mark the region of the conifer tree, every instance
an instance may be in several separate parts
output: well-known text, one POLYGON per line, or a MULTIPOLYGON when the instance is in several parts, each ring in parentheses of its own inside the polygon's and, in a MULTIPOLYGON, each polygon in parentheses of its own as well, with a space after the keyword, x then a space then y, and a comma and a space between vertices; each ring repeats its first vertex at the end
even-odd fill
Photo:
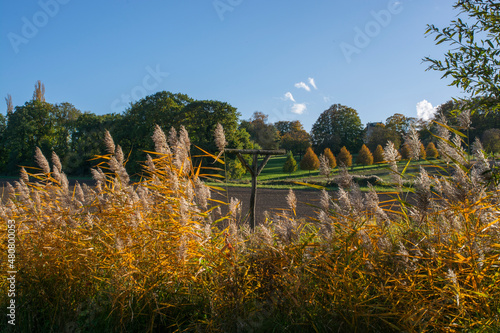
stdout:
POLYGON ((382 146, 380 145, 378 145, 374 153, 373 154, 374 163, 380 163, 384 161, 384 157, 383 153, 384 151, 382 146))
POLYGON ((431 141, 427 146, 426 148, 426 152, 427 158, 437 158, 439 154, 435 146, 431 141))
POLYGON ((335 157, 329 148, 325 148, 323 155, 328 159, 330 168, 332 169, 336 167, 337 165, 337 163, 335 157))
POLYGON ((421 142, 420 147, 420 159, 426 159, 427 155, 426 150, 423 144, 421 142))
POLYGON ((344 166, 349 167, 352 165, 352 156, 345 146, 343 146, 340 151, 339 155, 337 157, 338 162, 343 164, 344 166))
POLYGON ((373 155, 365 144, 364 143, 360 150, 356 159, 356 163, 365 166, 374 164, 373 163, 373 155))
POLYGON ((407 143, 405 143, 401 146, 400 153, 403 160, 407 160, 411 158, 410 157, 411 153, 410 148, 407 143))
POLYGON ((320 164, 319 160, 317 156, 314 152, 310 146, 309 149, 308 147, 304 156, 300 162, 300 166, 301 170, 309 170, 309 175, 311 170, 316 170, 319 168, 320 164))
POLYGON ((297 169, 297 163, 291 151, 287 154, 287 158, 283 166, 283 172, 289 173, 290 174, 296 171, 297 169))

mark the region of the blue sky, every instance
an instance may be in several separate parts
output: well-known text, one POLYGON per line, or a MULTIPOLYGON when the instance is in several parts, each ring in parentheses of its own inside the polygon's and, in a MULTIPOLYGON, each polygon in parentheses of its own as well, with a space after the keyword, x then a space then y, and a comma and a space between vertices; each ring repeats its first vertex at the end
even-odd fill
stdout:
POLYGON ((321 113, 333 104, 339 103, 356 109, 363 123, 381 121, 396 113, 417 117, 417 104, 424 113, 454 97, 464 96, 461 91, 448 85, 451 80, 440 80, 440 73, 425 71, 427 66, 421 59, 426 56, 441 58, 448 46, 435 46, 433 38, 424 36, 426 24, 431 23, 441 27, 446 26, 457 14, 449 0, 355 0, 348 1, 320 0, 309 1, 301 0, 196 0, 184 1, 162 0, 111 0, 101 1, 51 0, 31 1, 2 1, 0 7, 1 51, 0 74, 0 96, 12 95, 14 105, 22 105, 32 97, 35 82, 40 79, 45 84, 47 101, 53 103, 70 102, 79 109, 99 114, 123 112, 131 101, 162 90, 185 93, 193 98, 218 100, 230 103, 247 119, 256 111, 268 114, 270 121, 300 120, 308 132, 321 113))

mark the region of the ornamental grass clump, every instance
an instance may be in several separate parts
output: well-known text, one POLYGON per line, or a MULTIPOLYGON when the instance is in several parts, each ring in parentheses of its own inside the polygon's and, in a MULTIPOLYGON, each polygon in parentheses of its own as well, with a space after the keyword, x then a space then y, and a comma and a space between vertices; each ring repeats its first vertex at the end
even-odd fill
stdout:
MULTIPOLYGON (((7 187, 0 213, 3 219, 15 219, 17 228, 16 247, 18 324, 21 331, 51 332, 58 331, 117 332, 185 331, 228 332, 312 331, 321 332, 431 332, 498 331, 500 327, 500 187, 478 140, 473 145, 474 160, 468 165, 453 157, 448 168, 428 168, 424 164, 416 177, 410 177, 394 168, 396 191, 381 198, 372 187, 363 193, 344 165, 335 180, 339 187, 337 192, 320 191, 316 216, 301 216, 297 195, 290 189, 286 197, 288 208, 276 210, 252 231, 246 225, 240 201, 231 199, 226 203, 214 199, 216 189, 205 185, 203 169, 193 167, 187 132, 171 130, 168 138, 157 126, 153 135, 155 146, 144 163, 144 178, 133 184, 126 173, 127 160, 118 145, 106 136, 108 154, 96 157, 103 161, 92 170, 96 185, 69 185, 56 157, 52 157, 52 168, 40 151, 36 154, 40 169, 21 169, 20 180, 7 187), (217 210, 227 204, 227 215, 221 215, 217 210)), ((395 167, 400 154, 388 143, 385 159, 395 167)), ((461 145, 449 144, 448 156, 464 155, 461 145)), ((0 250, 6 253, 6 227, 4 223, 1 237, 0 250)), ((4 292, 0 297, 0 305, 6 307, 9 300, 4 292)), ((5 290, 7 281, 3 276, 0 285, 5 290)), ((208 152, 206 156, 224 162, 208 152)), ((2 272, 9 270, 2 261, 2 272)))

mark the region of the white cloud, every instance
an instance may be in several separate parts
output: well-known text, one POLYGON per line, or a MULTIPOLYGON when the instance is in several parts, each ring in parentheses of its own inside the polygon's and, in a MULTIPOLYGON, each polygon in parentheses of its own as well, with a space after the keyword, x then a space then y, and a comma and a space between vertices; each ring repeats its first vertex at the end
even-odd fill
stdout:
POLYGON ((305 83, 303 82, 298 82, 300 83, 296 83, 295 86, 295 87, 300 89, 301 88, 305 89, 307 91, 311 91, 310 87, 305 83))
POLYGON ((286 94, 285 92, 284 99, 285 101, 289 100, 293 102, 296 102, 291 92, 287 92, 286 94))
POLYGON ((418 118, 427 121, 431 119, 435 113, 437 108, 432 106, 432 104, 426 100, 421 100, 423 101, 418 102, 416 106, 417 114, 418 118))
POLYGON ((317 90, 317 86, 316 86, 314 78, 308 78, 308 81, 311 86, 315 89, 317 90))
POLYGON ((292 113, 300 115, 304 113, 306 110, 307 109, 306 104, 302 103, 295 103, 292 107, 292 113))

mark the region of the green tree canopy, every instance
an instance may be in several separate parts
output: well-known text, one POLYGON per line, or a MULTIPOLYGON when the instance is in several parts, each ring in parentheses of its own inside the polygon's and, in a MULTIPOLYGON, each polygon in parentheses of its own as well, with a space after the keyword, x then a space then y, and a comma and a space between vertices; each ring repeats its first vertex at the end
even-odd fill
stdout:
POLYGON ((37 100, 33 100, 26 103, 22 106, 15 107, 15 111, 7 115, 7 125, 4 133, 5 151, 9 156, 7 166, 7 173, 18 173, 21 165, 28 166, 32 166, 34 153, 36 147, 40 147, 45 155, 49 156, 56 144, 56 133, 54 125, 55 119, 55 109, 53 105, 49 103, 37 100))
POLYGON ((481 103, 492 105, 498 109, 498 103, 500 99, 500 31, 499 27, 500 17, 500 5, 497 1, 489 0, 459 0, 452 6, 459 11, 458 17, 452 21, 448 27, 440 28, 430 24, 425 34, 434 35, 436 44, 447 43, 451 49, 444 55, 444 61, 427 57, 422 59, 430 64, 427 70, 434 70, 442 72, 444 77, 452 77, 451 85, 457 86, 473 96, 482 96, 481 103))
POLYGON ((500 153, 500 129, 494 128, 486 130, 483 134, 482 141, 483 142, 484 150, 488 153, 500 153))
POLYGON ((376 124, 371 126, 367 126, 365 130, 365 142, 366 146, 371 150, 369 151, 374 151, 378 145, 385 146, 388 141, 392 141, 397 149, 401 143, 401 135, 392 127, 388 127, 381 123, 376 124))
POLYGON ((305 131, 302 124, 298 121, 288 122, 284 121, 280 121, 277 128, 282 128, 279 130, 280 136, 281 134, 280 148, 290 151, 297 155, 302 156, 305 152, 307 148, 311 146, 311 138, 309 134, 305 131))
POLYGON ((279 133, 273 124, 268 123, 268 116, 260 112, 254 112, 253 116, 247 121, 245 120, 241 122, 240 127, 246 130, 250 134, 250 138, 261 147, 265 149, 278 149, 280 140, 279 133))
POLYGON ((352 108, 338 104, 334 104, 322 113, 314 124, 311 133, 313 145, 317 151, 322 151, 326 148, 330 148, 334 153, 338 153, 343 145, 351 149, 359 149, 362 143, 362 123, 356 110, 352 108))

